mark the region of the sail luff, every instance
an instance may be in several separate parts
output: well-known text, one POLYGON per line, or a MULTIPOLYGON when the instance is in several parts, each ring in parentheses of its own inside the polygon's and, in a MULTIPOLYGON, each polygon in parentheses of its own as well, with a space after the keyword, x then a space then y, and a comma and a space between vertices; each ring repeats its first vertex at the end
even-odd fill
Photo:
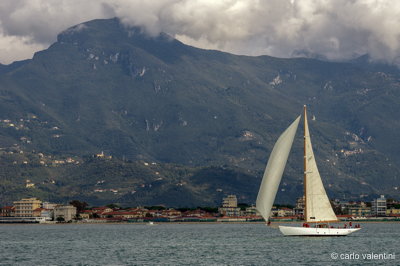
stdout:
POLYGON ((305 163, 306 167, 304 171, 305 171, 305 220, 308 222, 328 222, 337 221, 337 218, 332 208, 323 185, 318 169, 315 159, 312 147, 308 125, 307 117, 305 112, 304 120, 305 156, 305 163))
MULTIPOLYGON (((304 105, 303 118, 304 133, 303 138, 304 151, 303 160, 304 168, 303 179, 304 191, 304 195, 308 194, 307 193, 307 177, 306 173, 307 169, 306 148, 307 148, 306 143, 306 130, 305 132, 307 118, 306 107, 306 105, 304 105)), ((304 198, 304 214, 303 212, 304 218, 307 217, 307 202, 304 198)))
POLYGON ((287 160, 293 143, 294 138, 299 122, 301 116, 299 116, 281 135, 274 146, 269 158, 263 177, 260 187, 256 202, 256 208, 265 220, 268 221, 273 203, 275 199, 287 160))

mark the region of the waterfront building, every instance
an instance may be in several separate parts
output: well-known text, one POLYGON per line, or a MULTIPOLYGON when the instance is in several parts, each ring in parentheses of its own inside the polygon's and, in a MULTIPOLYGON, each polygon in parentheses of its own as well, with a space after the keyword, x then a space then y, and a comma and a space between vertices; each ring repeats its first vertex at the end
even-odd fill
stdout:
POLYGON ((395 208, 396 210, 396 208, 399 209, 400 207, 400 201, 398 201, 395 199, 387 199, 387 209, 395 208))
POLYGON ((148 210, 146 215, 149 217, 158 217, 162 216, 161 212, 158 210, 148 210))
POLYGON ((92 208, 92 213, 96 215, 94 216, 102 217, 106 217, 108 213, 113 211, 113 209, 108 207, 94 207, 96 208, 92 208))
POLYGON ((304 214, 305 201, 305 197, 303 196, 297 199, 295 208, 293 210, 295 216, 303 216, 304 214))
POLYGON ((107 216, 103 218, 112 218, 125 219, 140 218, 144 218, 144 217, 143 213, 135 211, 113 211, 105 214, 107 214, 107 216))
POLYGON ((49 209, 42 208, 38 208, 33 211, 33 217, 42 217, 46 219, 44 220, 52 220, 53 214, 53 210, 49 209))
POLYGON ((57 220, 62 218, 66 222, 72 221, 76 216, 77 212, 76 207, 69 205, 62 206, 60 205, 54 209, 54 220, 57 220))
POLYGON ((222 207, 231 208, 236 208, 237 206, 237 199, 236 195, 228 195, 227 197, 223 198, 223 200, 222 207))
POLYGON ((179 211, 172 208, 171 208, 167 210, 162 210, 161 213, 162 216, 167 217, 178 217, 182 216, 182 212, 179 211))
POLYGON ((95 207, 89 210, 82 210, 79 214, 80 217, 84 219, 88 219, 85 217, 96 218, 106 218, 108 214, 109 213, 115 211, 111 208, 107 207, 95 207))
POLYGON ((386 211, 386 215, 391 216, 396 216, 400 215, 400 209, 394 208, 388 208, 386 211))
POLYGON ((91 210, 85 210, 81 212, 80 211, 79 215, 81 219, 90 219, 92 217, 93 213, 91 210))
POLYGON ((260 216, 259 212, 257 211, 255 206, 253 205, 254 206, 246 207, 244 214, 246 216, 260 216))
POLYGON ((222 207, 221 207, 218 209, 219 213, 223 216, 227 216, 234 217, 241 216, 241 209, 237 207, 237 199, 236 195, 228 195, 227 197, 223 198, 222 207))
POLYGON ((352 204, 348 204, 346 207, 346 213, 352 216, 353 217, 366 217, 371 215, 371 208, 367 206, 365 202, 359 202, 352 204))
POLYGON ((241 212, 240 208, 225 208, 223 207, 218 209, 220 214, 223 216, 236 217, 241 216, 241 212))
POLYGON ((12 206, 6 206, 1 208, 0 209, 0 216, 3 217, 9 217, 14 216, 14 209, 16 209, 12 206))
POLYGON ((149 212, 149 210, 145 208, 141 207, 137 207, 135 208, 131 208, 128 210, 133 211, 140 213, 143 217, 147 215, 149 212))
POLYGON ((195 210, 189 210, 182 213, 182 216, 187 217, 202 217, 207 215, 208 213, 203 210, 197 209, 195 210))
POLYGON ((387 205, 386 204, 386 199, 384 195, 381 195, 380 198, 378 198, 372 201, 371 204, 371 215, 376 216, 386 216, 387 205))
POLYGON ((273 206, 271 210, 271 213, 270 218, 275 217, 286 217, 293 216, 294 210, 286 207, 282 207, 278 208, 275 206, 273 206))
POLYGON ((280 217, 284 217, 293 216, 293 209, 287 208, 285 207, 281 207, 283 208, 279 208, 277 212, 277 216, 280 217))
POLYGON ((32 215, 32 217, 41 217, 42 211, 46 210, 43 208, 36 208, 38 209, 33 210, 32 215))
POLYGON ((278 215, 278 210, 276 206, 272 206, 271 211, 270 218, 275 217, 279 216, 278 215))
POLYGON ((53 210, 58 204, 47 202, 43 202, 42 204, 42 208, 50 210, 53 210))
POLYGON ((26 198, 19 201, 17 201, 13 202, 15 210, 14 212, 14 216, 17 217, 33 217, 33 211, 36 209, 41 207, 41 201, 35 198, 26 198))

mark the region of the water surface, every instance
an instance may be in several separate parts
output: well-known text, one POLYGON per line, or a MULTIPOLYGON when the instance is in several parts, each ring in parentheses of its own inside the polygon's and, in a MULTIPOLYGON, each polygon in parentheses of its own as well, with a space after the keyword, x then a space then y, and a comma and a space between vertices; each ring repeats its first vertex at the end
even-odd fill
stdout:
POLYGON ((54 225, 0 225, 0 265, 336 265, 347 264, 355 265, 376 264, 400 265, 400 223, 370 223, 362 224, 363 230, 346 237, 285 237, 278 230, 258 224, 183 224, 164 223, 153 226, 141 224, 76 224, 54 225), (364 254, 387 254, 386 259, 363 259, 364 254), (393 260, 388 255, 397 256, 393 260))

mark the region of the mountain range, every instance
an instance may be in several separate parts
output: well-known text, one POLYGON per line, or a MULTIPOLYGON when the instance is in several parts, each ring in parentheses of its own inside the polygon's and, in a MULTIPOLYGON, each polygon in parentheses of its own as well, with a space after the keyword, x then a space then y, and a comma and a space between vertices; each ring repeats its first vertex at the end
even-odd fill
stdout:
MULTIPOLYGON (((400 71, 395 67, 373 63, 365 56, 346 62, 332 62, 303 58, 284 59, 267 56, 243 56, 188 46, 164 33, 154 37, 148 36, 141 28, 124 26, 117 18, 91 21, 74 26, 59 34, 56 42, 47 49, 36 53, 32 59, 0 66, 0 144, 2 160, 0 203, 8 203, 22 196, 39 196, 45 199, 59 201, 78 197, 93 204, 116 202, 124 204, 161 204, 178 206, 194 206, 200 204, 219 204, 224 194, 236 193, 241 201, 254 202, 268 156, 279 134, 301 113, 303 105, 308 106, 312 139, 321 174, 330 197, 345 199, 371 198, 381 194, 399 198, 400 194, 400 142, 398 136, 400 129, 400 71), (103 193, 92 194, 104 179, 104 184, 111 183, 114 191, 107 196, 103 193), (148 163, 156 163, 158 170, 143 175, 148 163), (137 188, 153 184, 144 195, 138 197, 137 188), (94 159, 93 155, 102 153, 113 158, 109 160, 94 159), (54 163, 74 157, 80 164, 54 163), (157 186, 152 183, 161 176, 166 184, 157 186), (27 179, 35 183, 35 187, 26 187, 27 179)), ((299 129, 276 201, 293 203, 296 197, 302 195, 302 133, 299 129)))

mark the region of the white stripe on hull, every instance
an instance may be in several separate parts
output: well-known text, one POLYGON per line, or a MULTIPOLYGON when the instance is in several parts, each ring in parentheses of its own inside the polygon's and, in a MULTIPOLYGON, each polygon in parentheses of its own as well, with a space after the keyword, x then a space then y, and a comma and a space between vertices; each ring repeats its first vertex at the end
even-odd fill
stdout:
POLYGON ((325 228, 303 227, 281 226, 279 226, 279 230, 285 235, 290 236, 345 236, 357 231, 361 229, 362 228, 325 228))

